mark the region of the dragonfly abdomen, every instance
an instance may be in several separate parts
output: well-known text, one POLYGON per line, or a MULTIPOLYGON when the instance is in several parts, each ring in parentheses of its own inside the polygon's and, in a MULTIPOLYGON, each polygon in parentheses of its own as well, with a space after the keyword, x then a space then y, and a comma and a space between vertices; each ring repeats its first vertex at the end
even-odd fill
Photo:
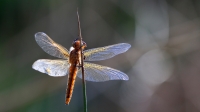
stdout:
POLYGON ((75 83, 75 81, 77 74, 78 68, 77 67, 72 65, 71 67, 70 65, 69 72, 68 81, 66 93, 66 102, 64 102, 68 105, 71 99, 74 87, 75 83))

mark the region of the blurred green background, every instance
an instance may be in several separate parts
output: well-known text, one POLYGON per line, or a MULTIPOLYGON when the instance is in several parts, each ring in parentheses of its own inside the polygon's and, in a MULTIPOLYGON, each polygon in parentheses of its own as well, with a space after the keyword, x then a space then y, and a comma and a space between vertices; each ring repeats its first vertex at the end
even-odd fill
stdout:
POLYGON ((129 76, 129 81, 87 82, 88 112, 184 112, 200 112, 200 28, 200 1, 196 0, 100 0, 87 0, 83 1, 65 0, 1 0, 0 3, 0 112, 79 112, 83 111, 82 88, 81 79, 77 78, 72 98, 69 106, 65 105, 65 91, 67 83, 67 77, 52 77, 41 73, 32 69, 32 63, 38 59, 57 59, 48 55, 37 45, 34 38, 34 34, 38 32, 44 32, 50 36, 53 40, 67 48, 70 48, 72 42, 78 35, 78 31, 76 11, 78 6, 79 10, 83 38, 87 45, 87 49, 92 48, 105 46, 118 43, 130 43, 132 46, 130 50, 125 53, 108 60, 97 62, 95 63, 115 68, 124 72, 129 76))

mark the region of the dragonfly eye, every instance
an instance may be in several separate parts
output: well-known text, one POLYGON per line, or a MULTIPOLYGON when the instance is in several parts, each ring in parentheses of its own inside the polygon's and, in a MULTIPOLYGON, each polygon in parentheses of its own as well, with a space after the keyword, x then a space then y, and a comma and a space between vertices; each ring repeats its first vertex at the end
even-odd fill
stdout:
POLYGON ((72 43, 72 45, 75 44, 75 43, 78 39, 79 38, 75 39, 72 43))
POLYGON ((72 44, 73 47, 79 49, 81 45, 80 44, 80 40, 78 38, 74 40, 72 44))
POLYGON ((82 42, 82 45, 85 46, 86 46, 86 44, 83 40, 82 42))
POLYGON ((83 50, 86 46, 87 48, 87 44, 83 41, 82 40, 82 44, 83 50))

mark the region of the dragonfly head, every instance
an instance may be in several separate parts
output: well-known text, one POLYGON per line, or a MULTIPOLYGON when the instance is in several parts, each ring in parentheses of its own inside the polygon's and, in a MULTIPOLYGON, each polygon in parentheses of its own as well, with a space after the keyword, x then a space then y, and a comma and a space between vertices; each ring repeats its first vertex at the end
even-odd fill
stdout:
MULTIPOLYGON (((72 46, 76 49, 80 49, 81 46, 80 41, 78 38, 74 40, 72 44, 72 46)), ((82 43, 82 49, 83 49, 88 46, 86 44, 83 40, 82 43)))

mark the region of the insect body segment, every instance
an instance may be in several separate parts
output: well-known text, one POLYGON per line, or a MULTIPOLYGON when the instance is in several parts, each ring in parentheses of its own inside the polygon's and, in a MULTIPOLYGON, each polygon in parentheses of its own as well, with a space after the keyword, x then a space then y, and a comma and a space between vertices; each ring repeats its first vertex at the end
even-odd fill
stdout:
POLYGON ((85 49, 86 44, 82 44, 84 45, 82 47, 79 40, 75 40, 77 41, 74 41, 72 45, 74 48, 70 53, 69 57, 69 61, 71 65, 70 64, 69 72, 68 81, 66 93, 66 104, 69 104, 72 94, 74 87, 76 77, 78 69, 81 64, 81 49, 79 48, 84 47, 85 49))

